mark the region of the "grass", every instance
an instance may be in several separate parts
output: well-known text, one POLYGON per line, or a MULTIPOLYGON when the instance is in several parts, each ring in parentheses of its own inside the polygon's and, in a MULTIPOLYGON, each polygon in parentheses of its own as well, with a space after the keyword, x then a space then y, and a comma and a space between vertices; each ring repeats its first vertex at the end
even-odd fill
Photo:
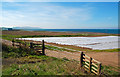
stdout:
POLYGON ((63 47, 61 48, 53 46, 47 45, 45 45, 46 49, 59 51, 65 51, 72 52, 76 52, 71 50, 66 49, 63 47))
POLYGON ((120 67, 114 67, 109 65, 109 66, 104 65, 103 67, 102 65, 102 72, 106 75, 119 75, 119 73, 120 67))
POLYGON ((18 57, 22 57, 30 55, 35 55, 36 54, 32 49, 24 48, 25 47, 19 48, 15 48, 8 46, 4 44, 2 44, 2 56, 3 58, 14 57, 14 58, 18 57))
MULTIPOLYGON (((30 52, 28 53, 23 50, 19 50, 18 48, 14 48, 3 44, 2 48, 3 50, 2 54, 3 62, 2 74, 5 75, 87 75, 87 74, 80 70, 79 66, 79 62, 74 60, 69 60, 66 58, 59 59, 54 57, 52 57, 41 55, 38 56, 30 52)), ((118 69, 117 67, 107 66, 102 66, 102 72, 106 75, 118 75, 119 73, 118 74, 118 69)))
POLYGON ((4 39, 12 41, 13 38, 20 38, 22 36, 20 35, 2 35, 2 39, 4 39))
MULTIPOLYGON (((2 35, 2 39, 4 39, 12 41, 13 38, 26 38, 30 37, 28 38, 32 37, 30 38, 35 37, 70 37, 83 36, 92 36, 95 34, 90 35, 92 34, 80 34, 76 35, 56 35, 52 36, 48 35, 29 35, 31 36, 27 35, 2 35)), ((47 48, 51 50, 58 50, 63 51, 74 52, 76 51, 68 50, 65 48, 73 49, 77 51, 81 51, 94 52, 119 52, 120 50, 119 48, 115 49, 111 49, 99 50, 93 50, 80 48, 78 49, 79 48, 69 47, 65 47, 65 46, 62 48, 60 48, 52 46, 48 46, 46 45, 47 48)))
MULTIPOLYGON (((116 35, 111 34, 101 35, 94 34, 84 33, 78 33, 75 35, 13 35, 3 34, 2 37, 4 39, 11 40, 13 38, 27 38, 40 37, 76 37, 80 36, 84 37, 97 36, 108 36, 112 35, 113 36, 118 36, 116 35)), ((0 37, 1 37, 1 36, 0 35, 0 37)))
POLYGON ((74 60, 69 60, 65 58, 61 59, 56 58, 54 57, 50 57, 42 55, 38 56, 36 55, 30 54, 19 52, 18 48, 8 47, 10 46, 3 45, 2 50, 3 48, 3 56, 2 54, 3 59, 3 63, 2 74, 5 75, 84 75, 86 74, 82 72, 79 68, 79 62, 74 60), (21 53, 24 54, 26 55, 21 55, 21 53))
MULTIPOLYGON (((3 44, 2 46, 3 52, 2 50, 2 55, 3 61, 6 61, 4 62, 8 64, 3 64, 3 68, 2 73, 4 75, 87 75, 84 73, 79 68, 79 62, 78 62, 74 60, 69 60, 66 58, 60 59, 52 57, 44 56, 38 56, 31 50, 26 49, 24 48, 20 50, 17 48, 10 47, 6 45, 3 44)), ((12 40, 14 38, 37 37, 54 37, 54 36, 42 35, 36 35, 38 36, 34 35, 30 36, 25 35, 27 36, 15 35, 2 35, 2 38, 8 40, 12 40)), ((117 70, 118 68, 110 66, 102 66, 102 72, 104 72, 104 74, 109 75, 118 75, 118 71, 117 70)), ((100 50, 96 50, 80 49, 75 49, 78 50, 82 51, 103 52, 116 52, 120 51, 120 49, 116 49, 100 50)), ((46 45, 47 48, 51 50, 58 50, 62 51, 75 52, 75 51, 65 49, 65 47, 61 48, 56 47, 52 46, 48 46, 46 45)), ((58 35, 56 36, 55 37, 74 37, 79 35, 58 35)), ((78 36, 90 36, 92 35, 83 34, 81 35, 78 36)), ((70 48, 73 49, 75 48, 70 48)))
POLYGON ((84 49, 81 48, 77 49, 79 48, 75 49, 77 48, 65 47, 61 47, 61 48, 53 46, 47 45, 45 45, 46 48, 50 50, 63 51, 73 52, 82 51, 88 51, 85 53, 90 52, 119 52, 120 51, 119 47, 118 49, 112 49, 100 50, 96 50, 84 49), (70 51, 70 49, 71 49, 71 50, 70 51), (76 51, 73 51, 74 50, 76 51))
MULTIPOLYGON (((2 70, 3 75, 84 75, 84 73, 80 73, 82 72, 78 69, 77 68, 74 64, 78 64, 74 62, 75 63, 69 62, 71 61, 61 60, 45 56, 41 56, 42 57, 36 59, 39 59, 40 62, 32 62, 31 64, 30 61, 31 57, 27 58, 29 59, 27 60, 24 60, 30 62, 28 63, 23 63, 25 64, 20 63, 21 62, 25 62, 23 61, 21 61, 25 59, 23 59, 20 61, 19 61, 19 64, 13 64, 9 67, 4 69, 4 66, 3 68, 3 72, 2 70)), ((26 59, 26 57, 24 58, 26 59)))

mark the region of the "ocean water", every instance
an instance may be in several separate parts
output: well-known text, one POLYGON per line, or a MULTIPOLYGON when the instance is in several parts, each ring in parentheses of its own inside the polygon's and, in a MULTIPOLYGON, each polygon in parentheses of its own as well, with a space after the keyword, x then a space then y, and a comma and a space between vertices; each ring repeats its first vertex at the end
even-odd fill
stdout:
POLYGON ((116 34, 120 34, 120 29, 26 29, 24 30, 33 31, 47 31, 60 32, 90 32, 103 33, 116 34))

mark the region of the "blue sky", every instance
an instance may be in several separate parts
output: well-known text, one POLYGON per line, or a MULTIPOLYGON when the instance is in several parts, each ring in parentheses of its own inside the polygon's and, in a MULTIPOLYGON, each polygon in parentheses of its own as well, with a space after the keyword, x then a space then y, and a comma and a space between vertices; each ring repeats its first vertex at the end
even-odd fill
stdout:
POLYGON ((116 2, 3 2, 2 5, 2 23, 0 20, 1 25, 5 27, 23 27, 25 26, 30 27, 34 27, 48 29, 85 29, 97 29, 114 28, 118 28, 118 3, 116 2))

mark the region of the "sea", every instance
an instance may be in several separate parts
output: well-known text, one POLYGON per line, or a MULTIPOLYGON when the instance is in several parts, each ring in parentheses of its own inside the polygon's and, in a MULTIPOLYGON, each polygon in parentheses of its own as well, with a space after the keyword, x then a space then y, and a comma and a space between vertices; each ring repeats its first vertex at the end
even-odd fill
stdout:
POLYGON ((103 33, 116 34, 120 34, 120 29, 25 29, 23 30, 32 31, 46 31, 59 32, 71 32, 75 33, 80 32, 92 32, 99 33, 103 33))

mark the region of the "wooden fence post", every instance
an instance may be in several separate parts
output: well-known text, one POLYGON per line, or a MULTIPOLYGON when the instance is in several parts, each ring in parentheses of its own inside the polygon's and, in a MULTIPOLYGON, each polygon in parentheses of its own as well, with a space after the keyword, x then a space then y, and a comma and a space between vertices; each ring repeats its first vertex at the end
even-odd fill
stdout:
POLYGON ((89 72, 91 72, 91 68, 92 62, 92 58, 90 56, 89 65, 89 72))
POLYGON ((12 43, 13 48, 14 46, 14 42, 15 42, 13 38, 12 43))
POLYGON ((26 41, 24 45, 26 48, 26 41))
POLYGON ((42 54, 45 55, 45 49, 44 40, 42 40, 42 54))
POLYGON ((33 43, 31 41, 30 43, 30 49, 34 48, 33 47, 33 43))
POLYGON ((19 47, 21 50, 21 42, 19 42, 19 47))
POLYGON ((80 52, 80 67, 84 66, 83 65, 83 52, 80 52))
POLYGON ((102 74, 101 73, 101 64, 103 63, 99 63, 98 66, 98 75, 102 74))

